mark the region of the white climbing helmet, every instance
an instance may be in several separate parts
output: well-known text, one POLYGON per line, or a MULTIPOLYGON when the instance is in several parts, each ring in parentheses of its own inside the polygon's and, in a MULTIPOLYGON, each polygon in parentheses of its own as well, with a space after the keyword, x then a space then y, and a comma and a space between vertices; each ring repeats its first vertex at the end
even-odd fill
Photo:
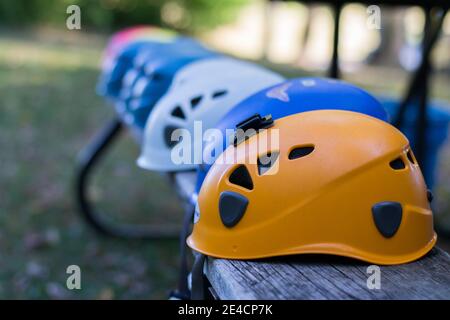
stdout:
POLYGON ((138 165, 144 169, 160 171, 179 171, 195 169, 201 162, 202 153, 197 148, 202 146, 202 133, 211 128, 233 107, 242 100, 258 91, 283 81, 281 76, 273 72, 251 63, 225 57, 206 59, 191 63, 179 71, 166 95, 162 97, 151 113, 146 123, 141 154, 137 161, 138 165), (188 132, 191 140, 189 161, 174 161, 172 156, 178 143, 185 138, 185 132, 188 132), (199 136, 194 134, 194 124, 200 120, 202 131, 199 136), (173 132, 177 129, 183 129, 179 141, 173 141, 173 132))

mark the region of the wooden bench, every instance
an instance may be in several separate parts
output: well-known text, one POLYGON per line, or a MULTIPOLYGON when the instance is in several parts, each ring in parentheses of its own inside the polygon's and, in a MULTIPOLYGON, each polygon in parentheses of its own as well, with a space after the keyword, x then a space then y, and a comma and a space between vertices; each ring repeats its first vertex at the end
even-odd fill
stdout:
MULTIPOLYGON (((302 255, 254 261, 247 261, 229 260, 208 258, 205 269, 206 276, 211 284, 211 291, 216 298, 225 300, 232 299, 242 300, 247 299, 383 299, 450 299, 450 255, 441 249, 435 248, 422 259, 408 264, 393 266, 380 266, 380 289, 369 289, 366 282, 371 275, 367 270, 369 264, 350 259, 325 255, 302 255)), ((175 174, 175 183, 181 198, 188 199, 194 189, 196 174, 191 172, 175 174)))
POLYGON ((380 289, 368 289, 367 281, 371 274, 367 273, 368 264, 345 258, 315 255, 280 258, 261 261, 243 261, 216 259, 208 258, 206 274, 217 297, 224 300, 235 299, 351 299, 450 299, 450 255, 439 248, 435 248, 423 258, 413 263, 395 266, 380 266, 380 289))

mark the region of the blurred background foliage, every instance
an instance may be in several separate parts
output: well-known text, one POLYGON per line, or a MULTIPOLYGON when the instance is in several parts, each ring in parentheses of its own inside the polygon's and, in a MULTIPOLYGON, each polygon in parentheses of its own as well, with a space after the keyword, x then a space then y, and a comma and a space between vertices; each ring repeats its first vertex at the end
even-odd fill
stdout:
POLYGON ((131 25, 142 24, 164 25, 187 32, 197 32, 229 22, 235 17, 237 12, 243 5, 250 3, 254 0, 218 0, 214 1, 206 0, 148 0, 144 1, 136 0, 101 0, 97 1, 87 0, 1 0, 0 5, 0 23, 20 27, 33 26, 39 24, 44 24, 50 26, 60 25, 65 22, 66 16, 61 13, 66 11, 67 6, 74 4, 79 6, 83 14, 83 27, 107 32, 131 25))

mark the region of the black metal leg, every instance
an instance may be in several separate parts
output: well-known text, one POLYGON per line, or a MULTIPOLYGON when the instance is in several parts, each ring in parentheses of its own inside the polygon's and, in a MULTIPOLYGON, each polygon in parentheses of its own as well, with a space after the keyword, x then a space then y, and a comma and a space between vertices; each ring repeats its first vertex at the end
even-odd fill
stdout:
POLYGON ((188 248, 186 242, 188 236, 189 236, 194 214, 195 207, 190 203, 186 203, 185 207, 185 211, 182 230, 180 234, 179 244, 180 256, 180 266, 178 283, 178 287, 175 291, 171 293, 171 297, 174 298, 184 300, 190 300, 190 291, 188 287, 188 278, 190 269, 188 264, 188 248))
POLYGON ((330 67, 328 72, 330 77, 332 78, 336 78, 336 79, 340 78, 339 61, 339 55, 338 51, 339 45, 339 37, 340 19, 342 8, 342 3, 338 3, 334 5, 334 31, 333 46, 332 57, 330 67))
POLYGON ((428 100, 429 78, 431 72, 430 67, 428 62, 428 66, 425 72, 423 72, 427 75, 423 78, 418 95, 418 114, 416 126, 415 139, 416 143, 415 150, 415 154, 419 163, 425 168, 426 156, 426 136, 428 124, 427 108, 428 100))
POLYGON ((119 135, 123 128, 121 121, 116 118, 109 122, 91 142, 88 146, 85 147, 80 154, 77 162, 76 181, 76 197, 80 212, 85 220, 98 232, 103 235, 129 239, 154 239, 177 238, 179 230, 170 230, 159 227, 153 228, 128 225, 113 225, 102 215, 97 212, 92 205, 88 195, 88 189, 89 177, 93 169, 101 158, 107 148, 119 135))
POLYGON ((196 256, 192 270, 192 287, 191 300, 205 300, 207 296, 207 289, 205 281, 205 277, 203 271, 206 260, 206 256, 196 252, 196 256))
POLYGON ((416 129, 416 146, 415 151, 418 162, 424 167, 426 142, 427 118, 427 109, 428 95, 429 79, 432 71, 430 57, 431 53, 440 33, 445 15, 445 11, 441 12, 442 16, 439 18, 433 29, 432 14, 429 10, 427 13, 427 20, 423 43, 422 59, 421 63, 413 76, 406 95, 400 104, 398 112, 393 124, 400 129, 403 124, 407 107, 415 99, 417 99, 419 106, 416 129))
POLYGON ((417 95, 422 82, 423 77, 428 75, 425 73, 427 57, 429 56, 433 46, 431 32, 430 16, 427 11, 426 22, 424 32, 422 48, 422 59, 420 64, 412 77, 405 96, 401 102, 396 116, 393 122, 395 126, 400 128, 403 124, 404 119, 407 106, 410 104, 417 95))

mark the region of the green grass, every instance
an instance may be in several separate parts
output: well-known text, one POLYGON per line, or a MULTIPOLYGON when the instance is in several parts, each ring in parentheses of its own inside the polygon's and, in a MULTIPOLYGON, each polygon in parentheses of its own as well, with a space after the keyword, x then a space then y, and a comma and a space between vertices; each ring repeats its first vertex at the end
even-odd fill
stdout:
MULTIPOLYGON (((165 298, 168 290, 175 286, 177 261, 177 241, 167 241, 140 243, 105 239, 92 232, 81 220, 76 211, 72 195, 75 161, 77 153, 106 121, 114 116, 113 109, 105 105, 103 100, 96 96, 94 90, 99 72, 97 67, 101 52, 102 43, 79 46, 72 41, 42 42, 37 35, 29 38, 2 36, 0 40, 0 164, 0 299, 92 298, 165 298), (82 270, 82 291, 65 290, 66 266, 78 264, 82 270)), ((165 180, 134 165, 139 151, 133 140, 125 135, 108 155, 108 159, 94 178, 92 192, 99 207, 112 214, 114 220, 159 225, 179 223, 182 212, 165 180)))
MULTIPOLYGON (((167 292, 175 286, 177 273, 177 241, 129 242, 103 238, 92 232, 77 214, 72 192, 76 154, 103 124, 114 116, 114 112, 94 91, 99 72, 98 67, 102 48, 105 42, 103 37, 73 33, 14 33, 4 29, 0 34, 0 281, 0 299, 32 299, 65 298, 88 299, 166 298, 167 292), (78 264, 82 270, 82 291, 65 290, 66 267, 72 264, 78 264)), ((124 136, 108 155, 107 160, 94 178, 92 192, 98 206, 110 213, 114 220, 141 224, 172 225, 181 221, 181 207, 170 188, 162 177, 135 167, 135 160, 139 152, 138 147, 129 136, 124 136)), ((350 79, 371 88, 376 92, 402 92, 399 82, 373 81, 383 75, 372 71, 350 79)), ((450 154, 447 147, 442 161, 443 169, 437 199, 442 212, 449 214, 450 209, 448 185, 450 154), (439 202, 439 198, 447 200, 439 202)), ((448 80, 443 79, 437 86, 441 97, 449 99, 448 80)), ((299 75, 298 69, 280 68, 290 76, 299 75)))

